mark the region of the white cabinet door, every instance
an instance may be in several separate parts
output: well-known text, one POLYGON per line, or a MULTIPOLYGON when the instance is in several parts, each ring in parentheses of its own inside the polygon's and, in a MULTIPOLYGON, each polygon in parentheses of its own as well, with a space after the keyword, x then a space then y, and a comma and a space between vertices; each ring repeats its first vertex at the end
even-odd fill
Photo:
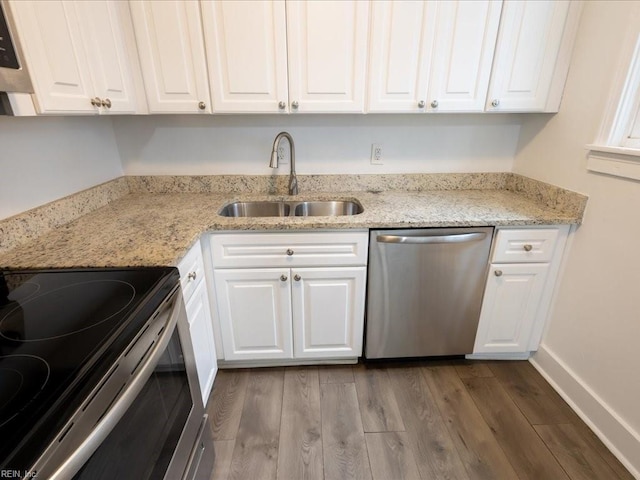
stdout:
POLYGON ((128 20, 128 8, 126 4, 112 0, 97 0, 89 2, 49 1, 20 1, 12 3, 33 81, 39 113, 94 113, 133 113, 137 111, 132 65, 127 51, 132 48, 128 20))
POLYGON ((489 81, 501 10, 501 1, 483 0, 465 1, 461 0, 437 2, 436 34, 427 105, 429 111, 439 112, 472 111, 484 111, 485 102, 489 81))
POLYGON ((182 259, 178 265, 178 269, 180 273, 180 284, 185 303, 190 335, 194 353, 194 357, 203 401, 205 405, 211 391, 217 370, 217 359, 211 311, 204 272, 203 256, 200 243, 198 240, 182 259))
POLYGON ((195 357, 195 361, 203 403, 205 406, 211 392, 217 371, 217 359, 212 328, 210 307, 206 287, 206 282, 202 279, 186 304, 186 309, 189 325, 189 329, 195 357))
POLYGON ((529 342, 535 322, 538 318, 538 314, 549 269, 549 264, 492 264, 484 296, 480 319, 473 353, 523 353, 529 351, 529 342))
POLYGON ((291 308, 290 273, 288 268, 278 269, 241 269, 218 270, 214 272, 217 304, 220 320, 225 360, 274 359, 287 359, 292 357, 291 308))
POLYGON ((293 278, 292 289, 294 343, 294 358, 355 358, 361 355, 362 351, 366 273, 366 267, 347 268, 295 268, 291 273, 293 278))
POLYGON ((248 113, 288 111, 286 25, 285 5, 284 0, 259 0, 247 1, 227 0, 221 1, 203 0, 201 4, 213 108, 215 112, 225 113, 238 112, 248 113))
POLYGON ((286 3, 289 85, 289 99, 292 112, 364 112, 366 59, 368 47, 369 2, 357 0, 291 0, 286 3))
POLYGON ((85 44, 87 49, 94 95, 100 97, 104 102, 104 106, 100 109, 100 113, 111 113, 115 114, 136 113, 137 107, 131 62, 129 58, 129 52, 136 47, 131 30, 128 5, 121 1, 98 1, 94 0, 75 3, 78 12, 85 44), (125 31, 128 26, 129 32, 125 31))
POLYGON ((423 112, 425 106, 435 30, 436 12, 436 2, 405 0, 380 0, 372 3, 372 11, 370 61, 368 77, 368 112, 423 112))
POLYGON ((572 43, 574 36, 573 26, 580 11, 580 3, 558 0, 507 0, 504 4, 496 50, 491 82, 486 107, 488 111, 558 111, 560 94, 553 95, 551 104, 547 104, 555 76, 561 77, 557 87, 562 90, 568 67, 568 58, 561 56, 563 44, 572 43))
POLYGON ((194 1, 185 2, 177 0, 157 0, 139 1, 131 0, 130 6, 150 113, 211 113, 205 55, 199 3, 194 1))
POLYGON ((30 70, 34 86, 36 103, 39 113, 98 113, 98 108, 91 104, 90 99, 96 95, 93 89, 87 56, 83 43, 78 13, 73 3, 54 0, 44 2, 20 0, 11 2, 11 7, 15 17, 28 66, 30 70))

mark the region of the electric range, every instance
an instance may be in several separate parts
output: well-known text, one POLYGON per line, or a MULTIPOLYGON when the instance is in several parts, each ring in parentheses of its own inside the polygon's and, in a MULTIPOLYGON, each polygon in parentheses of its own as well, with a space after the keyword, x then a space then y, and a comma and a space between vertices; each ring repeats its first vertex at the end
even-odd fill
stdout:
MULTIPOLYGON (((29 471, 47 449, 64 437, 73 424, 70 420, 89 404, 99 387, 134 346, 164 303, 172 297, 171 311, 176 310, 178 316, 184 308, 179 290, 179 275, 176 268, 169 267, 150 268, 5 271, 0 278, 0 439, 0 473, 21 473, 25 478, 36 474, 29 471)), ((182 350, 178 344, 177 360, 159 361, 165 368, 175 364, 181 366, 185 380, 177 395, 189 390, 186 371, 194 368, 184 366, 182 350)), ((133 371, 141 365, 166 326, 162 323, 147 347, 143 346, 139 360, 134 360, 133 371)), ((179 341, 177 321, 173 322, 172 331, 167 333, 192 356, 191 346, 179 341)), ((119 396, 118 392, 102 414, 94 420, 98 423, 119 396)), ((194 408, 190 397, 186 407, 185 414, 194 408)), ((198 414, 200 425, 203 413, 201 402, 198 414)))

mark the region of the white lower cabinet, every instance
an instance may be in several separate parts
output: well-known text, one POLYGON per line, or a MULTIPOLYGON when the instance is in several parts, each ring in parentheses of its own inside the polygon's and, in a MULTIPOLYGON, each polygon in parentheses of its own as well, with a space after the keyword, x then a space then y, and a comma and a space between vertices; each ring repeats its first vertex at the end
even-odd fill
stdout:
POLYGON ((496 264, 491 266, 490 273, 485 291, 481 317, 474 352, 524 352, 528 350, 530 334, 533 326, 549 268, 549 264, 496 264))
POLYGON ((232 269, 215 271, 216 296, 220 321, 225 360, 258 359, 281 359, 292 358, 291 295, 289 277, 289 269, 269 269, 232 269))
POLYGON ((194 351, 195 361, 203 402, 205 406, 212 388, 217 371, 217 363, 214 339, 212 329, 210 307, 205 282, 201 281, 191 298, 186 304, 186 310, 189 323, 189 329, 194 351))
POLYGON ((211 310, 204 273, 204 265, 200 242, 198 241, 183 258, 178 266, 181 278, 181 288, 183 293, 197 373, 203 402, 206 406, 214 381, 218 369, 213 330, 211 310))
POLYGON ((362 348, 366 267, 322 268, 295 269, 291 272, 293 276, 292 289, 294 352, 295 358, 357 357, 361 355, 362 348))
POLYGON ((549 308, 569 229, 566 225, 537 228, 498 229, 493 243, 492 262, 490 266, 473 354, 482 357, 508 358, 509 355, 526 356, 538 347, 549 308))
POLYGON ((367 232, 349 233, 313 233, 236 234, 216 234, 211 236, 215 291, 225 361, 252 360, 334 360, 357 359, 362 353, 366 275, 367 232), (235 262, 244 268, 233 268, 235 262), (250 246, 257 251, 244 251, 250 246))

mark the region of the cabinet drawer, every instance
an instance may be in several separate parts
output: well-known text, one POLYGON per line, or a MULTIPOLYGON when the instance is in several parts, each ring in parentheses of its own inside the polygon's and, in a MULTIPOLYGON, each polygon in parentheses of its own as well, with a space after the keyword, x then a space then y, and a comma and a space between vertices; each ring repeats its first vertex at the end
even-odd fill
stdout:
POLYGON ((199 240, 188 252, 180 262, 178 266, 180 277, 181 286, 185 302, 188 302, 199 283, 204 277, 204 267, 202 254, 199 240))
POLYGON ((286 233, 253 233, 231 234, 215 234, 210 236, 211 252, 215 268, 318 266, 341 266, 366 265, 368 242, 368 233, 364 231, 356 232, 286 233))
POLYGON ((552 259, 554 251, 560 232, 560 228, 547 228, 543 229, 502 229, 498 230, 495 242, 492 263, 529 263, 548 262, 552 259))

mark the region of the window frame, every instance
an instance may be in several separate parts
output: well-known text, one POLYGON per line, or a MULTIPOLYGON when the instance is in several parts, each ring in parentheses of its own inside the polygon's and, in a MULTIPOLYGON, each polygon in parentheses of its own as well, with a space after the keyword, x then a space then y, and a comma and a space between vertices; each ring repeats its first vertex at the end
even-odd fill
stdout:
POLYGON ((634 26, 627 36, 621 58, 621 65, 616 76, 612 90, 610 107, 606 113, 597 138, 593 144, 585 145, 589 151, 587 163, 587 169, 591 171, 640 180, 640 31, 634 26), (637 138, 631 135, 638 134, 637 138))

